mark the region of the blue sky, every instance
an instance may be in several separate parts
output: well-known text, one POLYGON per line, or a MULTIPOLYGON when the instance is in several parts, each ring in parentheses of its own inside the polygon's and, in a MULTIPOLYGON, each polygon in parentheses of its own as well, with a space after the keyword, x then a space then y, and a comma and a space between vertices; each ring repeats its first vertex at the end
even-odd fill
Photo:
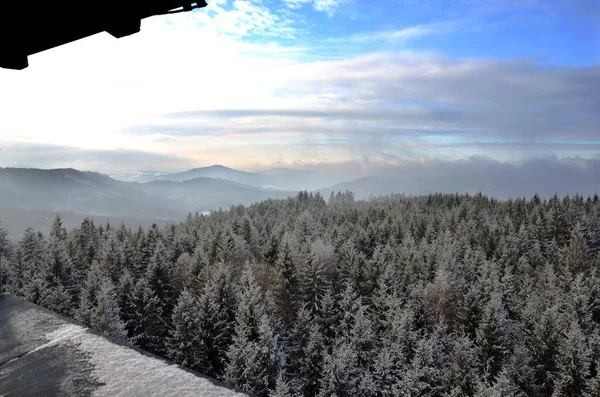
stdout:
POLYGON ((0 166, 70 167, 99 170, 182 169, 218 163, 245 169, 259 169, 274 166, 332 169, 336 167, 354 175, 367 175, 386 167, 411 162, 460 161, 474 157, 519 165, 537 158, 584 161, 600 161, 600 3, 594 0, 383 0, 364 2, 345 0, 215 0, 206 9, 143 21, 141 33, 119 40, 102 34, 30 57, 30 68, 22 72, 0 70, 0 166))

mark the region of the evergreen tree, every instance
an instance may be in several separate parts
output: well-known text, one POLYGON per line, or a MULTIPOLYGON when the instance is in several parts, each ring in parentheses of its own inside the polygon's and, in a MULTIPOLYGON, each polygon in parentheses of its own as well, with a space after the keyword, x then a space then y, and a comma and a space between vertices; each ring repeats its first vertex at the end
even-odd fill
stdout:
POLYGON ((45 298, 44 302, 46 307, 60 314, 68 316, 72 309, 73 302, 76 296, 76 286, 74 278, 74 271, 68 251, 67 246, 67 232, 62 226, 61 218, 57 215, 53 223, 50 233, 47 246, 46 265, 43 271, 43 276, 45 284, 45 298))
MULTIPOLYGON (((299 380, 301 384, 302 395, 306 397, 312 397, 317 396, 321 387, 323 366, 323 338, 319 329, 318 325, 314 324, 310 327, 306 343, 303 347, 300 357, 299 380)), ((293 361, 297 360, 294 356, 293 361)))
POLYGON ((520 390, 510 379, 505 372, 501 372, 495 381, 495 382, 490 385, 487 385, 483 383, 478 386, 478 389, 474 395, 476 397, 527 397, 528 395, 520 390))
POLYGON ((276 293, 276 297, 281 317, 286 325, 290 325, 294 321, 296 313, 299 308, 299 304, 301 299, 300 290, 300 282, 297 264, 293 256, 290 244, 288 240, 284 239, 281 244, 280 252, 278 255, 278 259, 275 265, 279 273, 280 285, 276 293))
POLYGON ((482 319, 476 333, 476 342, 478 349, 479 360, 483 366, 484 372, 488 381, 493 381, 500 372, 510 349, 510 332, 507 317, 499 295, 495 293, 486 306, 483 311, 482 319))
POLYGON ((277 378, 274 390, 269 393, 269 397, 293 397, 292 389, 290 383, 282 373, 280 373, 277 378))
POLYGON ((102 274, 101 270, 97 267, 92 267, 89 273, 81 293, 81 301, 76 313, 76 317, 78 321, 100 332, 119 338, 126 338, 125 326, 120 317, 120 310, 116 295, 114 286, 109 278, 102 274))
POLYGON ((406 375, 402 377, 399 387, 401 395, 442 396, 446 387, 446 382, 447 366, 449 365, 448 354, 448 343, 445 328, 436 328, 430 336, 422 338, 417 344, 412 364, 406 375))
POLYGON ((322 264, 318 260, 314 252, 309 251, 304 267, 301 269, 300 280, 300 284, 303 301, 307 309, 315 316, 319 311, 319 305, 327 287, 322 264))
POLYGON ((35 304, 43 304, 46 297, 45 292, 44 277, 42 271, 45 264, 45 242, 41 233, 36 233, 32 228, 28 228, 25 232, 23 238, 19 243, 19 247, 22 264, 24 270, 23 287, 21 291, 21 296, 27 300, 35 304))
POLYGON ((553 397, 580 396, 586 395, 588 390, 587 385, 589 375, 590 361, 590 352, 586 342, 585 338, 577 320, 572 320, 567 336, 560 345, 557 361, 557 372, 554 383, 554 388, 553 397))
POLYGON ((202 372, 211 376, 222 379, 227 362, 227 351, 233 340, 233 330, 235 311, 235 295, 232 287, 233 281, 228 267, 221 262, 211 275, 205 289, 198 299, 198 328, 196 333, 200 341, 196 367, 202 372))
POLYGON ((572 274, 576 274, 586 269, 588 253, 587 246, 583 230, 580 224, 576 224, 571 232, 569 243, 564 253, 564 265, 572 274))
POLYGON ((94 329, 105 334, 122 339, 126 338, 127 333, 125 329, 125 325, 120 318, 120 311, 115 293, 115 289, 110 279, 104 278, 101 283, 97 295, 97 306, 92 313, 89 326, 94 329))
POLYGON ((4 284, 7 277, 6 276, 8 273, 5 268, 7 265, 2 262, 10 256, 12 249, 10 242, 7 237, 8 233, 4 229, 0 228, 0 294, 4 293, 4 284))
POLYGON ((146 271, 146 277, 149 286, 157 298, 160 305, 164 323, 168 324, 170 321, 172 310, 175 304, 176 297, 173 285, 173 266, 165 246, 160 241, 156 246, 156 250, 150 261, 146 271))
POLYGON ((479 369, 479 362, 475 345, 471 339, 465 335, 459 335, 454 342, 453 349, 450 358, 450 368, 448 384, 449 394, 457 396, 473 396, 477 384, 479 369))
POLYGON ((197 317, 197 306, 191 294, 185 289, 179 297, 178 302, 173 312, 172 318, 173 328, 169 333, 170 335, 167 341, 167 350, 170 358, 174 361, 186 367, 195 367, 198 360, 198 355, 200 348, 200 344, 198 332, 199 320, 197 317))
POLYGON ((142 278, 136 282, 130 295, 125 298, 123 317, 126 319, 125 326, 129 340, 141 348, 151 351, 156 354, 162 354, 165 350, 165 339, 168 329, 163 317, 162 306, 158 298, 153 292, 145 278, 142 278))
POLYGON ((319 393, 319 397, 327 397, 346 396, 351 397, 358 396, 357 382, 358 378, 356 372, 355 357, 355 353, 349 343, 345 342, 341 342, 335 346, 331 354, 326 354, 324 359, 323 384, 319 393))
POLYGON ((242 275, 240 290, 237 297, 238 305, 236 312, 235 335, 228 351, 229 365, 226 370, 225 379, 233 385, 258 396, 267 396, 270 390, 274 388, 276 379, 282 364, 282 357, 278 344, 278 338, 274 333, 271 319, 261 293, 255 280, 250 267, 246 267, 242 275))

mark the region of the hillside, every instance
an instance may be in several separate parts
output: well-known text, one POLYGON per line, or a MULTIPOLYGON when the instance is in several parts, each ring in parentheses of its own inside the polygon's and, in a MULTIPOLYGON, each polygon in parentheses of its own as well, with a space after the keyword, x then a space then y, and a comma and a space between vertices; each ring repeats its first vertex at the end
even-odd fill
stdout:
POLYGON ((147 226, 156 221, 176 220, 181 221, 190 213, 228 208, 232 205, 242 204, 246 205, 269 198, 283 198, 295 195, 297 192, 277 191, 243 184, 228 180, 203 177, 181 182, 159 181, 144 183, 118 181, 103 174, 92 172, 84 172, 72 169, 57 169, 49 170, 14 168, 0 168, 0 221, 4 221, 11 234, 21 234, 27 227, 32 226, 47 231, 56 213, 64 213, 68 226, 75 226, 72 219, 80 223, 84 215, 89 215, 102 222, 108 221, 118 224, 122 219, 127 225, 135 228, 139 225, 147 226))
POLYGON ((269 169, 258 172, 252 172, 242 171, 219 165, 192 169, 187 171, 176 173, 166 174, 154 177, 153 180, 172 181, 186 181, 198 178, 214 178, 227 180, 268 190, 294 191, 305 190, 315 190, 337 182, 336 178, 320 173, 312 171, 300 170, 285 168, 277 168, 269 169))

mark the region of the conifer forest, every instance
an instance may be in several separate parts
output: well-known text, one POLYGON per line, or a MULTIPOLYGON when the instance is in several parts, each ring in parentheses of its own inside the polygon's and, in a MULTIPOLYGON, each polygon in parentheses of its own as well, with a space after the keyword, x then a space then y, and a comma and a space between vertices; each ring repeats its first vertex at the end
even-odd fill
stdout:
POLYGON ((183 223, 132 230, 113 224, 96 224, 87 218, 77 229, 65 230, 58 215, 48 236, 30 228, 13 242, 0 230, 0 258, 5 291, 47 308, 84 325, 219 380, 256 396, 301 397, 466 396, 600 396, 600 201, 598 196, 533 197, 501 201, 482 195, 437 194, 413 197, 394 195, 357 201, 349 191, 325 197, 303 191, 294 198, 264 201, 248 206, 235 206, 206 215, 190 214, 183 223))

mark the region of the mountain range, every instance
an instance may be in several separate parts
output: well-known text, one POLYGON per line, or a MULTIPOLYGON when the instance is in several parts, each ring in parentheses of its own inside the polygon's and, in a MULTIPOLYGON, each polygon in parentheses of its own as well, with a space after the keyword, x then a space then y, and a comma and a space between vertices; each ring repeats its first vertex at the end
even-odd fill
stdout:
POLYGON ((48 230, 56 213, 60 213, 65 221, 65 226, 74 226, 86 216, 92 216, 100 222, 125 222, 128 227, 183 220, 189 213, 225 209, 238 204, 247 205, 270 198, 277 199, 293 196, 301 190, 318 192, 327 199, 331 192, 351 190, 357 200, 392 193, 425 194, 437 192, 454 193, 474 193, 481 191, 500 199, 538 194, 542 197, 549 197, 555 193, 554 175, 560 173, 563 180, 569 181, 558 194, 574 193, 591 194, 597 191, 597 178, 600 167, 589 169, 573 165, 558 167, 551 161, 527 163, 522 167, 474 159, 450 166, 446 163, 405 166, 385 169, 373 175, 355 179, 334 177, 325 172, 280 168, 275 168, 257 172, 242 171, 218 165, 173 173, 143 171, 133 174, 120 174, 129 180, 119 180, 119 174, 108 175, 96 172, 80 171, 73 169, 0 168, 0 225, 14 235, 20 235, 26 227, 32 226, 44 232, 48 230), (548 168, 554 169, 554 174, 545 175, 548 168), (478 167, 469 167, 474 161, 478 167))
MULTIPOLYGON (((278 199, 293 196, 310 184, 311 172, 282 169, 267 170, 263 173, 245 172, 217 165, 209 167, 193 169, 186 172, 158 175, 145 182, 130 182, 117 180, 101 173, 66 169, 0 168, 0 223, 13 234, 20 234, 27 226, 34 226, 43 231, 47 231, 55 214, 64 214, 75 223, 84 216, 92 216, 104 221, 128 219, 127 223, 136 227, 136 220, 143 221, 137 223, 146 224, 152 221, 183 220, 188 213, 205 212, 240 204, 247 205, 270 198, 278 199)), ((149 178, 150 173, 145 173, 145 178, 149 178)))

